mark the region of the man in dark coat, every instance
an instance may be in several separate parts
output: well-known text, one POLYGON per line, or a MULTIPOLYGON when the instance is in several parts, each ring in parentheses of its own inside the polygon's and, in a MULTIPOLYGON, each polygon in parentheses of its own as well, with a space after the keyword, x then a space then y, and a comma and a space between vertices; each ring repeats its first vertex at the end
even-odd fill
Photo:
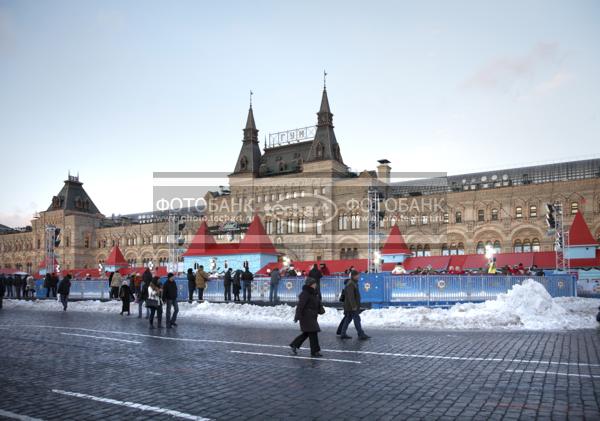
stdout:
POLYGON ((314 264, 308 274, 308 277, 316 280, 316 288, 319 293, 320 291, 320 283, 322 276, 323 276, 321 272, 318 268, 317 264, 314 264))
POLYGON ((231 301, 231 292, 233 279, 232 274, 232 268, 228 268, 224 275, 224 299, 227 303, 227 301, 231 301))
POLYGON ((70 293, 71 281, 71 275, 67 274, 60 282, 58 285, 58 292, 60 296, 60 300, 63 306, 63 310, 66 311, 67 309, 68 297, 70 293))
POLYGON ((243 272, 241 269, 237 269, 234 273, 233 278, 233 285, 234 301, 239 302, 240 302, 241 281, 241 277, 243 272))
POLYGON ((281 278, 279 267, 275 267, 272 271, 270 275, 270 283, 269 300, 271 303, 279 301, 278 296, 278 291, 279 285, 281 278))
POLYGON ((166 303, 166 327, 170 328, 174 326, 177 326, 176 322, 179 309, 178 307, 177 298, 178 293, 174 274, 170 272, 167 276, 167 280, 163 287, 163 294, 162 298, 166 303), (171 306, 173 309, 173 313, 171 316, 171 306))
POLYGON ((300 328, 302 332, 299 336, 294 339, 290 345, 293 354, 297 356, 297 351, 301 346, 304 341, 308 338, 310 342, 311 356, 315 358, 322 357, 318 340, 318 332, 321 330, 317 320, 319 314, 324 314, 324 309, 321 303, 320 297, 316 289, 316 280, 308 277, 305 282, 297 304, 294 322, 300 322, 300 328))
POLYGON ((251 292, 252 280, 254 279, 254 275, 252 273, 247 266, 241 276, 241 280, 243 281, 243 297, 244 301, 250 302, 251 300, 251 292))
POLYGON ((195 275, 192 268, 188 268, 187 272, 188 290, 188 302, 191 304, 193 301, 193 295, 196 288, 195 277, 195 275))
MULTIPOLYGON (((144 274, 142 283, 140 289, 140 294, 138 298, 138 318, 142 318, 142 308, 144 304, 148 298, 148 290, 149 286, 152 281, 152 276, 151 272, 147 268, 147 272, 150 273, 150 280, 146 276, 146 271, 144 274)), ((145 318, 148 319, 150 314, 150 309, 146 306, 146 312, 145 318)))
POLYGON ((52 294, 52 297, 56 298, 57 296, 57 287, 59 282, 59 278, 57 274, 55 273, 54 272, 51 276, 51 281, 50 286, 52 294))
POLYGON ((344 323, 341 330, 341 336, 343 339, 347 339, 351 338, 347 335, 347 329, 351 320, 353 320, 356 329, 360 340, 366 340, 370 338, 362 329, 360 316, 361 308, 361 299, 358 284, 360 273, 354 270, 350 273, 350 277, 344 289, 344 310, 345 316, 344 323))

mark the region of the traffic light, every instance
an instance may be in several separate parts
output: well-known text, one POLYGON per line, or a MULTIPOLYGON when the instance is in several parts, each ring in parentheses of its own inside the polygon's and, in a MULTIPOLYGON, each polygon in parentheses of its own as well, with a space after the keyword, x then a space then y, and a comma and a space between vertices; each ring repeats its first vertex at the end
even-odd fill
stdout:
POLYGON ((55 228, 54 233, 54 246, 57 247, 59 246, 61 241, 60 232, 61 232, 60 228, 55 228))
POLYGON ((185 227, 186 223, 184 222, 180 222, 178 225, 178 231, 182 232, 185 227))
POLYGON ((554 229, 556 228, 555 209, 554 205, 550 204, 546 204, 547 208, 546 220, 547 224, 550 229, 554 229))

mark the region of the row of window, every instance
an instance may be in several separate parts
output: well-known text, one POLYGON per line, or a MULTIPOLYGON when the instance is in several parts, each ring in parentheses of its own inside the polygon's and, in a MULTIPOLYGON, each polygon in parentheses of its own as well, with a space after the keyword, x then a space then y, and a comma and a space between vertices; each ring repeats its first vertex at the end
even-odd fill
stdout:
MULTIPOLYGON (((538 218, 538 207, 535 205, 530 205, 528 214, 529 218, 538 218)), ((486 218, 485 209, 477 209, 476 220, 479 222, 485 222, 486 218)), ((517 206, 515 209, 514 218, 521 219, 525 217, 523 207, 517 206)), ((578 202, 571 202, 569 209, 570 214, 573 215, 577 213, 579 209, 579 205, 578 202)), ((499 221, 499 209, 495 208, 491 210, 490 219, 492 221, 499 221)), ((463 223, 463 216, 461 210, 454 213, 454 223, 463 223)), ((429 222, 429 215, 421 215, 421 225, 427 225, 429 222)), ((412 215, 409 219, 409 225, 417 225, 417 217, 412 215)), ((443 214, 443 223, 447 224, 450 222, 448 213, 447 212, 443 214)), ((393 217, 391 224, 393 226, 396 220, 393 217)))
MULTIPOLYGON (((285 220, 278 219, 274 221, 272 220, 267 220, 265 223, 265 229, 268 235, 276 234, 284 234, 305 233, 307 228, 306 218, 292 219, 291 218, 284 221, 285 220)), ((323 221, 317 219, 315 226, 316 234, 318 235, 322 234, 322 229, 323 221)))

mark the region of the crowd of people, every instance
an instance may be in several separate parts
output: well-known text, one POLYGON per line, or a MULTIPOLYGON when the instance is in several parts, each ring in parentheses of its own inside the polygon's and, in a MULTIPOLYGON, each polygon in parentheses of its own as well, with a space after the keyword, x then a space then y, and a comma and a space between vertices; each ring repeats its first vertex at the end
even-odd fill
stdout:
POLYGON ((522 263, 513 266, 507 265, 497 268, 495 259, 491 259, 488 263, 487 267, 483 267, 476 269, 466 270, 458 266, 450 266, 446 269, 442 270, 436 270, 429 266, 423 268, 419 267, 413 270, 409 271, 400 263, 396 264, 391 273, 393 275, 485 275, 528 276, 545 276, 543 269, 539 268, 535 265, 526 268, 522 263))

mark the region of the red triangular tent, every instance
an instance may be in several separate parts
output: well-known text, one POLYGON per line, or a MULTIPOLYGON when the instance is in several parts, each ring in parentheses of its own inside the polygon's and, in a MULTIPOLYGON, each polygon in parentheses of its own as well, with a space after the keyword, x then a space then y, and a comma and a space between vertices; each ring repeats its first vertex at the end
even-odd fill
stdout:
POLYGON ((584 219, 583 215, 578 211, 575 215, 574 219, 569 231, 568 246, 597 246, 598 244, 591 233, 587 224, 584 219))
POLYGON ((255 215, 245 234, 244 238, 240 241, 239 250, 242 253, 255 253, 278 254, 269 237, 266 233, 266 231, 258 215, 255 215))
POLYGON ((128 264, 118 246, 116 244, 112 249, 104 263, 105 266, 114 266, 118 267, 120 266, 127 267, 128 264))
POLYGON ((381 251, 381 255, 398 255, 402 254, 409 255, 412 253, 408 248, 400 231, 398 226, 394 225, 391 229, 388 237, 384 246, 381 251))
POLYGON ((187 250, 184 254, 184 256, 190 256, 201 255, 205 254, 212 248, 217 244, 214 238, 209 232, 208 226, 206 222, 207 221, 203 221, 192 240, 187 250))

